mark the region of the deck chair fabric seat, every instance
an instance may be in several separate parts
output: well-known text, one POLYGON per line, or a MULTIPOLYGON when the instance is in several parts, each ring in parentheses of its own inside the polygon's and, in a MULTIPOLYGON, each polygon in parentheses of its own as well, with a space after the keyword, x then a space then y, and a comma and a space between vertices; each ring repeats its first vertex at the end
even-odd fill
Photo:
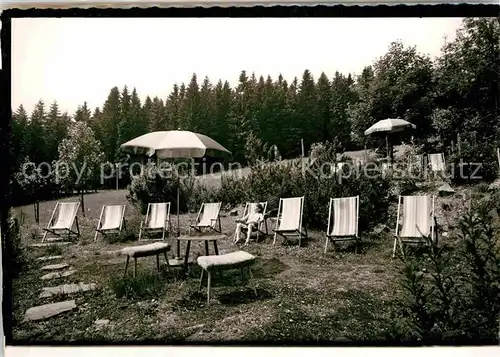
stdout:
POLYGON ((208 271, 220 269, 226 269, 237 268, 244 265, 253 263, 257 258, 251 254, 244 251, 238 251, 236 252, 221 255, 201 256, 197 258, 197 262, 200 267, 208 271))
POLYGON ((220 218, 220 210, 222 205, 221 201, 216 203, 203 203, 200 208, 198 215, 194 224, 190 224, 189 231, 193 228, 198 231, 201 231, 206 228, 220 233, 222 230, 220 218), (218 228, 216 227, 218 222, 218 228))
POLYGON ((445 171, 445 162, 444 153, 434 153, 428 155, 429 164, 431 169, 431 171, 437 172, 441 172, 445 171))
MULTIPOLYGON (((268 202, 264 202, 247 202, 245 205, 244 211, 243 212, 243 216, 247 215, 251 210, 254 210, 254 207, 258 204, 260 204, 263 208, 262 214, 264 218, 263 221, 260 222, 258 227, 254 228, 254 229, 257 233, 257 240, 259 237, 260 233, 267 235, 268 233, 267 218, 266 220, 267 206, 268 202)), ((248 228, 247 226, 243 226, 242 231, 246 232, 248 228)))
POLYGON ((164 240, 166 234, 170 228, 170 209, 171 205, 170 202, 164 202, 160 203, 149 203, 148 206, 144 222, 141 223, 138 240, 141 240, 143 232, 147 233, 162 232, 162 240, 164 240))
POLYGON ((394 258, 396 251, 396 246, 398 242, 402 253, 404 255, 403 244, 410 243, 426 244, 427 242, 423 237, 431 237, 432 241, 436 242, 435 215, 434 211, 435 203, 435 196, 422 195, 424 196, 400 196, 398 204, 398 212, 393 253, 394 258))
POLYGON ((210 304, 211 292, 211 282, 212 272, 239 268, 241 271, 242 278, 245 278, 245 271, 248 273, 249 281, 254 292, 255 296, 257 296, 257 292, 252 278, 251 265, 256 261, 256 257, 244 251, 239 251, 226 254, 210 256, 202 256, 197 258, 197 264, 202 268, 201 273, 199 289, 201 289, 205 272, 208 274, 207 285, 207 304, 210 304))
POLYGON ((299 247, 303 236, 307 239, 307 232, 302 225, 304 197, 283 198, 280 198, 280 200, 277 219, 273 244, 275 244, 276 240, 278 234, 287 240, 290 236, 295 236, 299 238, 299 247))
POLYGON ((43 244, 48 232, 58 236, 62 233, 67 233, 68 238, 73 234, 79 236, 80 234, 77 215, 78 210, 80 205, 79 201, 75 202, 57 202, 50 219, 46 228, 44 228, 45 233, 42 239, 43 244), (74 232, 72 228, 75 222, 77 230, 74 232))
POLYGON ((125 269, 124 274, 124 278, 127 272, 130 258, 134 258, 134 268, 133 275, 135 279, 137 271, 137 259, 143 257, 156 256, 157 267, 158 273, 160 270, 159 255, 163 254, 165 258, 167 267, 170 272, 171 269, 167 255, 167 252, 170 251, 171 246, 169 244, 161 242, 157 242, 149 244, 138 246, 122 248, 121 254, 127 256, 125 269))
POLYGON ((335 242, 338 241, 348 241, 352 240, 356 241, 356 253, 359 238, 358 235, 358 225, 359 203, 359 196, 351 196, 353 197, 332 198, 330 199, 329 208, 329 214, 325 247, 325 253, 327 252, 328 242, 331 241, 335 242))
POLYGON ((117 233, 121 233, 122 229, 125 222, 124 217, 126 205, 106 205, 102 207, 102 208, 94 239, 94 242, 97 238, 98 233, 104 234, 117 233))

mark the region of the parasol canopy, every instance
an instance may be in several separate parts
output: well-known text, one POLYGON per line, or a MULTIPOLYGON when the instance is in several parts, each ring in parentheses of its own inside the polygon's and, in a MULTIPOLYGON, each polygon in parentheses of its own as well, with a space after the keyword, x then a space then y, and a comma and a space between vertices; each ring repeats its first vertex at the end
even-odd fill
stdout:
POLYGON ((374 133, 384 133, 389 134, 402 131, 407 128, 411 128, 416 129, 416 126, 405 120, 401 119, 385 119, 379 121, 373 125, 364 132, 365 135, 370 135, 374 133))
POLYGON ((175 130, 173 131, 160 131, 148 133, 131 140, 121 145, 121 148, 132 150, 135 154, 143 154, 152 156, 155 152, 158 158, 199 158, 209 154, 213 151, 231 153, 225 148, 214 140, 205 135, 188 131, 175 130))

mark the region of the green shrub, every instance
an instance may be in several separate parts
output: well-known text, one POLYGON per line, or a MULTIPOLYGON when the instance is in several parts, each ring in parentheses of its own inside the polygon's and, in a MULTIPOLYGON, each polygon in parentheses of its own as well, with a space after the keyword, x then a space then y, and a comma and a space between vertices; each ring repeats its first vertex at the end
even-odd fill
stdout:
POLYGON ((468 140, 462 140, 460 153, 456 152, 450 155, 448 162, 453 164, 452 170, 452 181, 457 184, 461 183, 467 179, 468 174, 473 174, 476 169, 476 165, 470 169, 466 167, 462 169, 462 174, 460 171, 459 163, 470 163, 479 165, 479 169, 475 176, 480 176, 477 178, 471 178, 474 182, 481 181, 492 182, 498 175, 498 161, 496 153, 496 145, 491 144, 490 140, 484 140, 475 144, 471 144, 468 140))
POLYGON ((496 343, 498 337, 500 305, 500 249, 493 219, 489 213, 491 206, 489 201, 474 205, 474 208, 461 219, 458 247, 452 248, 446 245, 437 246, 432 244, 430 249, 424 252, 422 257, 407 254, 404 258, 404 277, 401 282, 402 287, 406 294, 406 300, 402 307, 403 317, 413 326, 411 338, 423 341, 440 342, 496 343))
POLYGON ((2 232, 2 247, 3 253, 2 255, 6 262, 7 271, 11 274, 12 277, 17 277, 20 273, 26 269, 28 262, 26 250, 22 243, 22 237, 20 220, 23 221, 24 217, 23 213, 18 217, 14 216, 10 210, 7 219, 7 228, 5 232, 2 232))
POLYGON ((155 163, 149 162, 143 168, 142 174, 134 176, 129 187, 129 193, 128 198, 131 203, 138 205, 143 215, 146 214, 148 203, 159 202, 177 202, 177 188, 180 187, 180 212, 187 212, 188 193, 186 189, 186 185, 178 184, 178 177, 176 172, 172 170, 167 172, 166 170, 161 175, 161 169, 155 163))

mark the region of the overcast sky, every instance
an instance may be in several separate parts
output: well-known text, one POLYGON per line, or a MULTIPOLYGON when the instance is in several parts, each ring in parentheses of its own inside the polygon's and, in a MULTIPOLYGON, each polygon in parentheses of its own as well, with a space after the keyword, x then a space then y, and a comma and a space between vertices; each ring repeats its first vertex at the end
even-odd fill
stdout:
POLYGON ((418 50, 434 57, 439 55, 445 34, 451 41, 462 19, 454 18, 364 18, 349 19, 331 18, 256 18, 252 19, 224 18, 163 19, 159 18, 129 19, 53 18, 25 19, 12 19, 12 105, 14 110, 22 103, 29 112, 40 98, 49 104, 56 99, 62 109, 71 113, 86 100, 92 110, 97 106, 102 106, 112 86, 136 88, 142 100, 148 95, 166 98, 175 83, 188 83, 193 73, 198 75, 200 84, 206 75, 215 83, 219 79, 228 80, 233 86, 242 70, 276 78, 280 72, 288 81, 308 68, 316 79, 323 70, 331 78, 335 71, 357 73, 386 52, 391 42, 400 39, 406 45, 416 45, 418 50))

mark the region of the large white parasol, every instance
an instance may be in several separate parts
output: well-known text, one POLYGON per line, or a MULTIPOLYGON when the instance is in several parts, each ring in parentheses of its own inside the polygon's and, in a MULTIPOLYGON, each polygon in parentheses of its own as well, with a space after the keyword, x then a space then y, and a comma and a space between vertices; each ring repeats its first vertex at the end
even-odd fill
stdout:
MULTIPOLYGON (((121 145, 120 148, 132 150, 135 154, 144 154, 150 156, 156 154, 159 159, 170 158, 200 158, 206 155, 213 156, 218 152, 222 152, 231 153, 225 148, 214 140, 205 135, 189 131, 175 130, 173 131, 160 131, 148 133, 131 140, 121 145)), ((179 183, 178 181, 177 194, 177 226, 179 234, 179 183)), ((179 245, 176 253, 179 255, 179 245)))
MULTIPOLYGON (((389 134, 403 131, 410 128, 416 129, 415 125, 405 120, 397 118, 393 119, 389 118, 389 119, 380 120, 369 128, 364 132, 365 135, 369 135, 381 133, 386 133, 386 140, 387 152, 389 156, 389 134)), ((393 159, 392 156, 392 146, 390 152, 391 163, 393 159)))

